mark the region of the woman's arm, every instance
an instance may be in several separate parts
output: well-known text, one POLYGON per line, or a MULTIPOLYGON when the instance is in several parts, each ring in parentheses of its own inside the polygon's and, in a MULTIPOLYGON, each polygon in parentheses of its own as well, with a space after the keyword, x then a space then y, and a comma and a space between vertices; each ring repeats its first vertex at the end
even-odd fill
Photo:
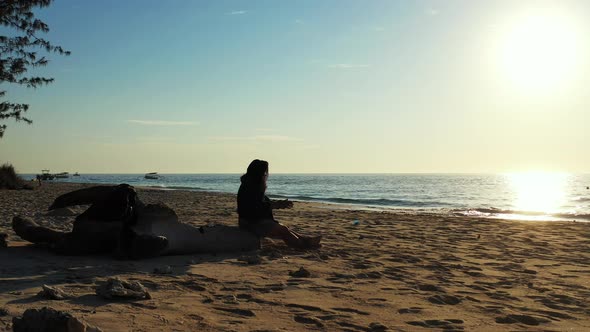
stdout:
POLYGON ((271 200, 271 205, 272 209, 289 209, 293 207, 293 202, 286 199, 284 200, 271 200))
POLYGON ((272 208, 270 200, 250 188, 246 186, 242 185, 239 190, 237 199, 238 203, 238 213, 241 218, 251 219, 272 218, 272 208))

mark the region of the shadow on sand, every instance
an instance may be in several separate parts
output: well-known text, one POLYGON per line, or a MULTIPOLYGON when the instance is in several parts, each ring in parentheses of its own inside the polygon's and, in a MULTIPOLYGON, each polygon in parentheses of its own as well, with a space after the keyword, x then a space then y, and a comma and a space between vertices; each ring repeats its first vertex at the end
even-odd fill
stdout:
MULTIPOLYGON (((171 277, 190 274, 189 270, 195 265, 211 262, 220 262, 226 260, 236 259, 246 255, 255 255, 257 251, 227 253, 219 254, 203 254, 164 256, 139 260, 119 260, 106 256, 67 256, 57 255, 47 250, 46 248, 25 242, 11 242, 9 247, 0 252, 0 294, 22 295, 22 291, 32 288, 40 288, 44 285, 69 284, 73 287, 82 288, 93 288, 98 280, 125 275, 131 280, 140 280, 149 289, 158 288, 157 284, 149 281, 156 268, 169 267, 167 275, 171 277)), ((35 297, 19 299, 12 303, 29 303, 39 300, 35 297)), ((99 300, 96 304, 103 303, 99 300)), ((76 299, 70 299, 75 303, 76 299)))

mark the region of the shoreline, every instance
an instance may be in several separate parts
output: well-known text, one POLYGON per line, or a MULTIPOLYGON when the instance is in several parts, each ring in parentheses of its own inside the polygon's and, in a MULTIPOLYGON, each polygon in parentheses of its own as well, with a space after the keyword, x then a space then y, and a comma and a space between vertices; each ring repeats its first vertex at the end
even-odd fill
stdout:
MULTIPOLYGON (((276 211, 276 219, 301 233, 323 235, 323 248, 312 251, 298 251, 287 248, 280 240, 263 239, 261 249, 253 252, 211 255, 201 254, 162 257, 137 261, 119 261, 107 256, 59 256, 29 244, 16 237, 10 226, 13 214, 31 216, 41 224, 62 230, 69 230, 75 216, 51 216, 45 212, 52 200, 60 194, 94 184, 51 183, 28 191, 0 191, 0 232, 8 233, 9 248, 0 250, 0 308, 8 313, 0 318, 0 330, 9 330, 12 317, 18 317, 27 309, 47 306, 70 313, 105 331, 156 330, 247 331, 383 331, 379 325, 394 331, 464 330, 469 331, 582 331, 590 329, 590 286, 586 278, 590 272, 590 224, 566 222, 531 222, 450 216, 333 209, 327 204, 296 202, 293 209, 276 211), (132 301, 112 301, 97 297, 93 290, 108 278, 115 277, 140 282, 149 289, 152 299, 132 301), (69 300, 56 301, 37 296, 43 284, 61 287, 73 295, 69 300), (155 273, 161 267, 170 267, 170 274, 155 273), (310 275, 295 274, 301 268, 310 275)), ((173 208, 183 222, 198 226, 212 222, 236 225, 235 194, 170 190, 139 187, 137 191, 141 200, 148 203, 161 201, 173 208)), ((73 212, 80 213, 85 208, 76 206, 73 212)))
MULTIPOLYGON (((270 199, 288 199, 294 202, 306 203, 324 205, 328 208, 357 211, 366 211, 385 212, 397 214, 415 214, 449 216, 468 218, 484 218, 494 220, 508 220, 530 222, 580 222, 585 223, 590 222, 590 214, 572 215, 572 216, 561 213, 552 214, 548 213, 504 210, 492 208, 450 208, 434 207, 430 208, 416 207, 402 207, 378 205, 346 203, 335 202, 328 200, 324 200, 320 198, 305 200, 282 195, 275 195, 269 194, 270 199)), ((230 195, 235 195, 235 193, 205 189, 177 186, 167 187, 159 185, 132 185, 136 188, 150 189, 166 191, 182 191, 195 192, 214 193, 230 195)), ((114 183, 86 182, 67 182, 53 181, 49 182, 45 181, 44 183, 62 184, 99 185, 117 185, 114 183)))

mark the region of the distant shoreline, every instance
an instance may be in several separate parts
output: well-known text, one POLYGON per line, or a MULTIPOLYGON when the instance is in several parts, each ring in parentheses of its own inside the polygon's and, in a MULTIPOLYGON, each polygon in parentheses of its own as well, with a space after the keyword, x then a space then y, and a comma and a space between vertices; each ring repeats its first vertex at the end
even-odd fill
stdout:
MULTIPOLYGON (((320 208, 331 210, 368 211, 400 215, 427 216, 446 216, 471 219, 484 218, 484 219, 532 222, 590 222, 590 219, 578 219, 547 217, 541 214, 539 216, 533 215, 511 215, 507 213, 495 215, 491 215, 477 212, 470 214, 471 211, 455 211, 435 209, 407 208, 388 206, 378 206, 358 204, 351 204, 327 201, 319 199, 312 199, 308 200, 269 194, 270 199, 288 199, 294 202, 312 204, 320 208)), ((228 195, 233 197, 237 194, 228 192, 211 190, 179 187, 164 187, 156 185, 151 186, 147 185, 132 185, 139 190, 175 191, 200 192, 210 194, 228 195)), ((112 185, 116 184, 111 184, 91 182, 65 182, 57 180, 43 181, 44 186, 47 183, 54 185, 66 185, 79 184, 83 186, 112 185)))

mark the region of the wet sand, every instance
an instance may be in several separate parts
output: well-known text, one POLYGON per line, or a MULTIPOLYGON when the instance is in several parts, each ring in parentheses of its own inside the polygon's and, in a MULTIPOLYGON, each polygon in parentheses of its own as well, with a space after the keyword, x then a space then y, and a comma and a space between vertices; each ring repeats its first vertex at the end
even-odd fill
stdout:
MULTIPOLYGON (((298 251, 287 248, 281 241, 264 240, 260 251, 233 254, 168 256, 136 261, 121 261, 106 256, 86 257, 57 256, 18 238, 11 229, 11 218, 19 213, 56 229, 69 230, 75 216, 47 216, 46 209, 56 196, 89 185, 57 183, 46 183, 32 191, 0 191, 0 231, 8 234, 9 248, 0 248, 0 330, 10 330, 12 317, 21 315, 27 309, 47 306, 67 312, 105 331, 427 331, 589 331, 590 324, 590 223, 509 221, 439 215, 347 210, 335 205, 296 202, 293 209, 276 211, 275 218, 297 231, 324 236, 321 250, 298 251), (142 300, 106 300, 95 295, 95 287, 110 277, 138 281, 147 287, 153 298, 142 300), (37 295, 43 284, 58 286, 73 296, 65 300, 49 300, 37 295), (154 269, 164 269, 169 266, 169 274, 154 273, 154 269), (293 273, 303 267, 309 274, 293 273)), ((235 195, 203 192, 175 191, 142 188, 137 190, 141 200, 147 203, 164 202, 176 211, 181 221, 201 226, 211 222, 233 225, 237 223, 235 195)), ((81 212, 85 207, 76 207, 73 212, 81 212)))

